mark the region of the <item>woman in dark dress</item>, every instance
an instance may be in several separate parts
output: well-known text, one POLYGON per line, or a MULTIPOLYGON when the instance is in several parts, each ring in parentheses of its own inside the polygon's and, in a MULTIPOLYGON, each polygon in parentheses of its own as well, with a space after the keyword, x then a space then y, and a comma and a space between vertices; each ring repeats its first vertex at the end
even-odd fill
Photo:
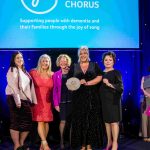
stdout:
POLYGON ((79 59, 79 63, 75 64, 74 65, 70 70, 69 74, 79 79, 81 84, 80 88, 77 90, 72 92, 72 107, 70 119, 71 128, 70 133, 70 138, 71 148, 74 149, 80 147, 81 147, 81 150, 86 150, 84 149, 90 150, 95 147, 99 147, 102 146, 103 142, 102 125, 101 117, 99 100, 98 93, 98 89, 97 84, 101 81, 102 77, 102 73, 97 63, 91 62, 89 60, 89 54, 88 47, 84 46, 79 49, 78 53, 79 59))
POLYGON ((60 133, 60 148, 62 149, 66 148, 64 146, 64 131, 65 127, 66 119, 69 113, 69 109, 71 104, 71 99, 69 97, 70 93, 67 88, 66 86, 66 82, 68 78, 68 74, 69 68, 71 64, 71 59, 68 55, 64 54, 60 54, 57 59, 56 64, 60 69, 54 73, 53 78, 54 83, 53 94, 53 101, 55 109, 59 112, 60 118, 60 123, 59 127, 60 133))
POLYGON ((100 93, 102 104, 102 109, 103 117, 106 129, 107 139, 107 145, 105 150, 109 150, 112 146, 112 150, 117 150, 118 146, 117 139, 118 141, 119 127, 119 121, 121 121, 121 96, 123 91, 123 87, 122 78, 120 72, 116 70, 113 68, 116 58, 115 53, 111 52, 107 52, 103 54, 103 61, 105 68, 101 86, 100 89, 100 93))

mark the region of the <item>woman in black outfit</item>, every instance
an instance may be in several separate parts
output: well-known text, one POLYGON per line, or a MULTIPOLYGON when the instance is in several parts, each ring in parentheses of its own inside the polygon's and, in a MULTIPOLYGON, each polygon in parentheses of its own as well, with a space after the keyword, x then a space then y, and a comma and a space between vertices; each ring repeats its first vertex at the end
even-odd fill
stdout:
POLYGON ((53 90, 53 103, 56 110, 57 111, 59 112, 60 118, 60 123, 59 127, 60 133, 60 148, 63 149, 65 148, 64 143, 64 135, 66 120, 67 116, 68 116, 71 103, 70 95, 71 95, 70 91, 68 91, 66 84, 66 82, 68 78, 68 74, 69 68, 71 64, 71 59, 68 55, 64 54, 60 54, 57 58, 56 63, 57 66, 61 68, 60 69, 54 73, 53 78, 54 85, 53 90))
POLYGON ((121 75, 119 71, 114 69, 113 67, 116 59, 115 53, 111 52, 107 52, 103 54, 103 58, 102 59, 105 67, 102 82, 100 89, 100 93, 102 104, 102 109, 103 117, 106 129, 107 137, 107 145, 105 150, 109 150, 112 146, 112 150, 117 150, 118 146, 117 139, 118 141, 119 127, 119 121, 121 121, 121 97, 123 90, 123 86, 122 79, 121 75))
POLYGON ((100 110, 100 106, 99 102, 100 102, 98 95, 98 89, 97 84, 101 81, 102 77, 102 73, 97 63, 91 62, 89 60, 89 54, 88 47, 84 46, 78 50, 79 63, 72 65, 74 66, 70 68, 70 70, 69 74, 79 79, 81 84, 80 88, 77 90, 72 92, 72 107, 70 119, 71 130, 70 131, 70 138, 71 148, 74 149, 81 147, 81 150, 92 150, 92 148, 97 147, 99 148, 103 144, 102 123, 101 119, 102 121, 100 110))

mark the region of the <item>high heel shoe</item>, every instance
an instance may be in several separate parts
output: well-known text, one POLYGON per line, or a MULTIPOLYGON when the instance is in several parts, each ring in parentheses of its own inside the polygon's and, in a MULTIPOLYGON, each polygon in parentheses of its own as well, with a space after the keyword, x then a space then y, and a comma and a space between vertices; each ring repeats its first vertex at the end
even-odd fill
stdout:
POLYGON ((48 145, 48 144, 46 140, 42 140, 44 141, 41 141, 41 147, 39 148, 43 148, 39 150, 51 150, 49 146, 48 145))
POLYGON ((15 150, 28 150, 29 148, 27 147, 29 146, 23 145, 19 147, 15 150))
POLYGON ((118 143, 113 144, 115 143, 113 143, 112 148, 112 150, 118 150, 118 143), (114 147, 114 145, 115 145, 115 146, 114 147))
POLYGON ((38 150, 44 150, 41 142, 40 149, 38 150))

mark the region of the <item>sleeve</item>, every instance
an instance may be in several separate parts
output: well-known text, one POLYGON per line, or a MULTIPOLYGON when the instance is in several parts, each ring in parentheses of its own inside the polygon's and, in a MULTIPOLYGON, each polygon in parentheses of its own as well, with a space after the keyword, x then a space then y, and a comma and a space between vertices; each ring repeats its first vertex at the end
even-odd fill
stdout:
POLYGON ((57 82, 57 78, 56 73, 54 73, 53 78, 53 85, 54 83, 53 90, 53 102, 54 106, 59 106, 58 97, 58 88, 57 84, 58 86, 57 82))
POLYGON ((122 76, 120 72, 118 71, 116 71, 115 76, 116 81, 114 82, 116 83, 112 84, 115 88, 117 92, 121 93, 122 95, 124 87, 123 86, 122 76))
POLYGON ((15 102, 17 105, 20 104, 21 104, 20 95, 19 96, 20 91, 18 87, 19 86, 18 79, 18 73, 17 68, 13 68, 13 71, 11 71, 11 67, 8 71, 7 76, 7 80, 8 86, 12 89, 13 93, 13 95, 15 102))
POLYGON ((37 98, 35 90, 35 84, 34 80, 35 72, 37 70, 33 69, 29 71, 29 75, 31 78, 30 86, 31 88, 31 94, 32 102, 33 104, 37 104, 37 98))
POLYGON ((103 74, 103 73, 98 64, 99 63, 95 63, 95 71, 97 75, 98 76, 102 76, 103 74))
POLYGON ((37 99, 35 91, 35 87, 34 86, 33 81, 31 81, 31 92, 32 102, 33 104, 37 104, 37 99))

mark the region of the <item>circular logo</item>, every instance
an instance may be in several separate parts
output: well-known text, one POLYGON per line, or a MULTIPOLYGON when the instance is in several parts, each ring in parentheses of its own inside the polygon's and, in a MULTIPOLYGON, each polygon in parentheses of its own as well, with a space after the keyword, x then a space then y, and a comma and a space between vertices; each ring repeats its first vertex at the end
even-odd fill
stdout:
POLYGON ((21 0, 21 2, 26 9, 30 12, 36 14, 45 14, 50 12, 57 6, 58 0, 49 0, 45 1, 41 0, 21 0))

